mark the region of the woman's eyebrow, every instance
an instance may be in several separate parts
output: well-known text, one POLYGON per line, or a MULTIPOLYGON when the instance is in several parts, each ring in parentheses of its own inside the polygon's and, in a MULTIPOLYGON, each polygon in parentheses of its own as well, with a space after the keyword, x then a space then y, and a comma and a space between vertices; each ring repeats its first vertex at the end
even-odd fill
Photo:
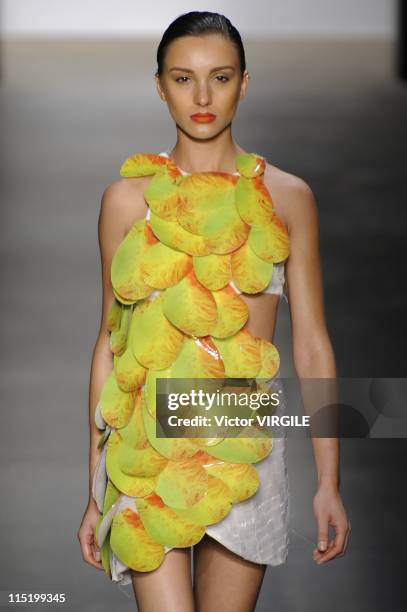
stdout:
MULTIPOLYGON (((224 69, 230 69, 234 70, 235 68, 234 66, 230 65, 226 65, 222 66, 219 66, 214 68, 209 71, 212 72, 218 71, 224 69)), ((181 71, 191 73, 195 72, 194 71, 190 69, 182 67, 179 67, 175 66, 177 67, 172 67, 169 71, 169 72, 174 71, 181 71)))

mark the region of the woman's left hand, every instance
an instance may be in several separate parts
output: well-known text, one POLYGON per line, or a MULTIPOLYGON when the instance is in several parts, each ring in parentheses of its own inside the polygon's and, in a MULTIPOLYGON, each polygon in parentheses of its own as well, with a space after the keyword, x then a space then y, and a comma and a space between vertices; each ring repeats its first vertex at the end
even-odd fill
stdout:
POLYGON ((351 524, 348 518, 339 492, 337 488, 321 485, 318 489, 313 501, 313 507, 314 513, 317 523, 317 546, 313 551, 313 558, 316 563, 320 564, 332 559, 345 553, 351 528, 351 524), (328 528, 330 524, 335 529, 335 537, 329 541, 328 528))

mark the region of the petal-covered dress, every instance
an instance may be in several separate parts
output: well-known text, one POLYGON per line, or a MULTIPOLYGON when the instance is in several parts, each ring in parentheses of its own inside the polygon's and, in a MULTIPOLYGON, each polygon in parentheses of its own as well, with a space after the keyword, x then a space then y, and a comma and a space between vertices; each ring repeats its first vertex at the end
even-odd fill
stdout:
MULTIPOLYGON (((253 378, 262 383, 265 379, 278 388, 279 352, 272 342, 252 335, 248 328, 249 309, 239 293, 258 294, 270 286, 274 265, 279 266, 290 256, 289 234, 273 209, 272 199, 263 180, 266 160, 253 152, 236 156, 237 173, 209 172, 183 173, 166 154, 138 153, 128 158, 120 168, 121 177, 152 176, 144 194, 150 217, 136 221, 115 252, 111 267, 111 280, 115 299, 108 316, 111 349, 114 356, 113 369, 103 385, 95 413, 95 423, 101 431, 99 446, 101 453, 94 475, 92 493, 101 513, 95 530, 105 573, 117 584, 131 583, 130 570, 149 572, 159 567, 169 549, 196 545, 206 533, 247 560, 273 565, 284 563, 288 552, 289 493, 285 437, 241 438, 161 438, 155 434, 156 403, 155 388, 156 378, 253 378)), ((284 411, 284 393, 278 410, 284 411)))

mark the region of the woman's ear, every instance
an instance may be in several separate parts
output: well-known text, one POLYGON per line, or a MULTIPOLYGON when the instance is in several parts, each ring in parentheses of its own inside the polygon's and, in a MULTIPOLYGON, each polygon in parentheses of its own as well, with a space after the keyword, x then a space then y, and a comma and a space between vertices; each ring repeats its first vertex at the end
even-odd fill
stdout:
POLYGON ((164 101, 165 101, 165 95, 162 89, 160 79, 158 72, 156 72, 155 75, 156 86, 159 97, 164 101))
POLYGON ((240 92, 240 99, 244 98, 247 92, 248 83, 250 78, 250 76, 247 70, 245 70, 242 76, 242 80, 240 92))

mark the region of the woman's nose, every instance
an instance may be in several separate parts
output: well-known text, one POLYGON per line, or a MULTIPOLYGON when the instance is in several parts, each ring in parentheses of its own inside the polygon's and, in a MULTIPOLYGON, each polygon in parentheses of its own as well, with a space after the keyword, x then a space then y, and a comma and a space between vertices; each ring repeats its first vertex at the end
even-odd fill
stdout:
POLYGON ((194 94, 194 102, 200 105, 205 106, 211 103, 211 93, 209 85, 205 82, 206 83, 197 83, 194 94))

